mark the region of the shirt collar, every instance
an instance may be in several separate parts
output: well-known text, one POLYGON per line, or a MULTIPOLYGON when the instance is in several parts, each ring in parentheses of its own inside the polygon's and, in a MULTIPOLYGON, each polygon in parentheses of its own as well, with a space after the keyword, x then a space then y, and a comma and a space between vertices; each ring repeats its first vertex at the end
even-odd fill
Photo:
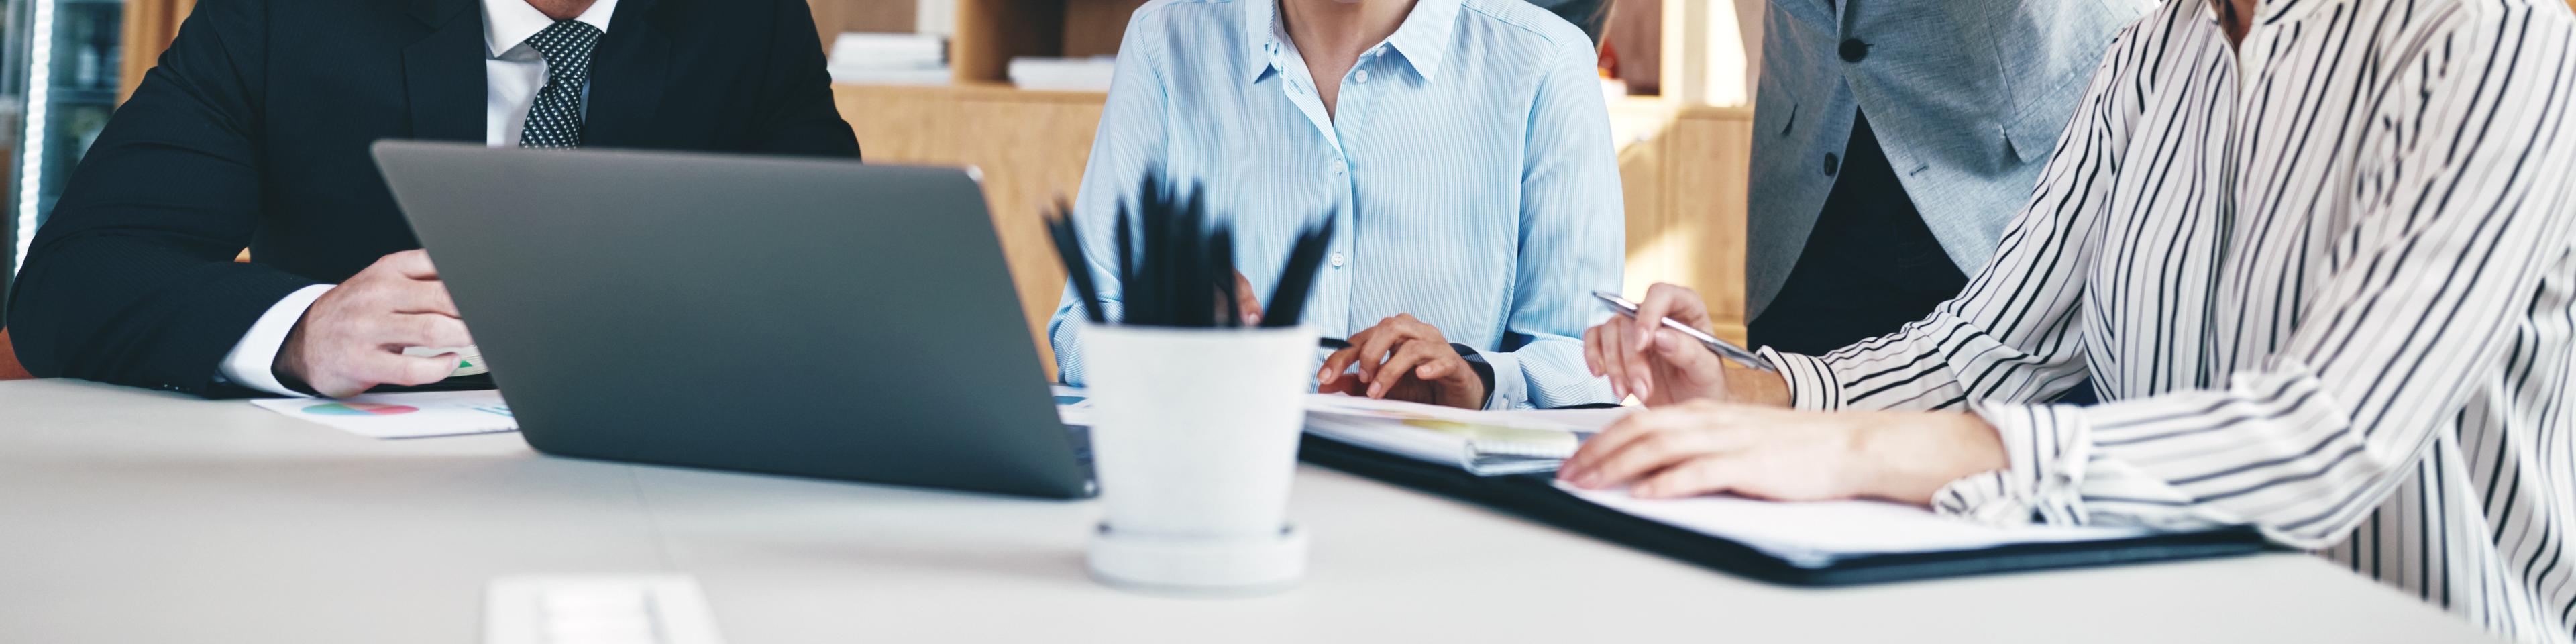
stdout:
MULTIPOLYGON (((484 11, 485 32, 488 54, 491 58, 498 58, 521 45, 529 38, 554 24, 553 20, 523 0, 481 0, 484 11)), ((597 0, 591 7, 575 19, 597 28, 604 34, 608 28, 618 0, 597 0)))
POLYGON ((1459 0, 1418 0, 1415 8, 1387 41, 1427 81, 1434 78, 1444 59, 1461 5, 1459 0))
MULTIPOLYGON (((1452 35, 1462 0, 1419 0, 1396 31, 1387 38, 1386 45, 1391 47, 1427 81, 1435 79, 1452 35)), ((1255 82, 1275 67, 1274 60, 1291 52, 1290 39, 1279 17, 1278 0, 1238 0, 1245 5, 1245 33, 1250 35, 1247 77, 1255 82)))
MULTIPOLYGON (((2329 1, 2313 0, 2257 0, 2253 15, 2248 18, 2248 40, 2256 33, 2263 32, 2271 26, 2307 12, 2318 6, 2337 4, 2329 1)), ((2224 26, 2218 19, 2222 4, 2229 0, 2205 0, 2199 3, 2203 20, 2214 26, 2224 26)))

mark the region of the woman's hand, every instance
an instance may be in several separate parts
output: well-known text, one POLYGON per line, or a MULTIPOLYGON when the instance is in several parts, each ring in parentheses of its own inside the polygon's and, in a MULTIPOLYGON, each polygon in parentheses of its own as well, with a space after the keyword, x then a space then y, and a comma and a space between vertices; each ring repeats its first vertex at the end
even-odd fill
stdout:
POLYGON ((1487 393, 1484 381, 1437 329, 1405 313, 1382 320, 1379 324, 1349 337, 1350 346, 1329 354, 1317 376, 1320 391, 1345 393, 1377 399, 1393 399, 1471 409, 1482 408, 1487 393), (1358 368, 1356 375, 1345 373, 1355 364, 1358 368))
POLYGON ((1873 498, 1926 506, 1941 487, 1964 476, 2005 468, 2005 452, 1992 427, 1972 414, 1937 412, 1811 412, 1700 400, 1668 408, 1636 412, 1590 440, 1559 469, 1559 478, 1587 490, 1627 486, 1639 498, 1673 498, 1724 493, 1769 500, 1808 501, 1873 498))
POLYGON ((1662 325, 1665 318, 1705 331, 1712 321, 1700 296, 1689 288, 1660 283, 1650 288, 1633 319, 1617 317, 1585 331, 1585 362, 1593 375, 1608 378, 1615 396, 1622 400, 1634 395, 1651 408, 1704 399, 1788 405, 1786 389, 1775 375, 1730 366, 1695 340, 1662 325))
POLYGON ((1238 271, 1234 276, 1235 286, 1233 292, 1234 302, 1233 306, 1243 326, 1248 327, 1259 327, 1263 316, 1263 306, 1247 277, 1238 271))

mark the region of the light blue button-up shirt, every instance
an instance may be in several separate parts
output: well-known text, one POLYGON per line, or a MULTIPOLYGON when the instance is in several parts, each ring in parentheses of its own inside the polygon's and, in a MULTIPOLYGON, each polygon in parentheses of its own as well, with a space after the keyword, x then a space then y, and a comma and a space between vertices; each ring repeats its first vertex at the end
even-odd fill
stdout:
MULTIPOLYGON (((1150 170, 1159 168, 1178 185, 1201 184, 1213 213, 1233 226, 1241 270, 1266 299, 1298 232, 1325 216, 1335 221, 1334 239, 1303 320, 1328 337, 1344 337, 1406 312, 1441 330, 1449 341, 1477 348, 1495 373, 1490 408, 1551 407, 1612 401, 1606 383, 1589 375, 1582 359, 1581 332, 1603 314, 1591 291, 1619 289, 1624 258, 1624 218, 1618 173, 1591 43, 1577 28, 1521 0, 1420 0, 1396 32, 1363 55, 1339 85, 1336 112, 1327 114, 1300 54, 1278 19, 1275 0, 1157 0, 1137 10, 1125 32, 1112 85, 1075 208, 1090 263, 1114 316, 1121 290, 1113 272, 1115 215, 1150 170)), ((1069 291, 1049 327, 1064 381, 1082 383, 1081 310, 1069 291)))

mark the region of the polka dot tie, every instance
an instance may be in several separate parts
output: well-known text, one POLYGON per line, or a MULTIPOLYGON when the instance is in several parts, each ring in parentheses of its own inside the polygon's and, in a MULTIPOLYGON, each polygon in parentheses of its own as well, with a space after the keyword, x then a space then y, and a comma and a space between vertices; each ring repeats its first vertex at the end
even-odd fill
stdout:
POLYGON ((587 85, 593 48, 602 34, 599 29, 578 20, 564 20, 555 23, 525 41, 540 53, 546 62, 548 79, 533 101, 521 135, 520 147, 569 149, 581 147, 584 118, 582 99, 587 85))

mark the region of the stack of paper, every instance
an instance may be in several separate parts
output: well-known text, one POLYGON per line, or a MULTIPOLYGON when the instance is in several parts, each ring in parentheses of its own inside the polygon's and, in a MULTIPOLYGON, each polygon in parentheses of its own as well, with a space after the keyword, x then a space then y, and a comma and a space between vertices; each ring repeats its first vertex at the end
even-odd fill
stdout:
POLYGON ((1309 397, 1307 433, 1345 443, 1422 460, 1455 465, 1480 476, 1552 471, 1578 448, 1582 439, 1628 413, 1627 409, 1480 411, 1404 402, 1376 400, 1335 394, 1317 394, 1309 397))
POLYGON ((835 41, 829 63, 829 70, 835 82, 880 85, 937 85, 951 83, 952 77, 946 57, 946 42, 938 36, 921 34, 849 32, 840 35, 835 41))
POLYGON ((1015 57, 1008 63, 1008 74, 1011 82, 1023 89, 1073 91, 1105 91, 1109 88, 1115 65, 1114 57, 1101 56, 1083 58, 1015 57))

